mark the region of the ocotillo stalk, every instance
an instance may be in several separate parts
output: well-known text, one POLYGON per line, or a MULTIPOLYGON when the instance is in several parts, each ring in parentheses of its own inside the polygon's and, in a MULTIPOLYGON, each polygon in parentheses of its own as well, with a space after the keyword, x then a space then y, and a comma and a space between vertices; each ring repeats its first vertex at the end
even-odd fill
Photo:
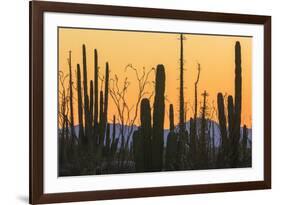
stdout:
POLYGON ((174 131, 175 126, 174 125, 174 113, 173 104, 170 104, 169 111, 169 117, 170 127, 170 131, 174 131))
POLYGON ((180 102, 179 119, 179 126, 181 135, 183 133, 184 133, 185 128, 184 123, 184 80, 183 76, 184 74, 184 70, 183 65, 184 67, 183 52, 183 41, 184 39, 183 34, 180 34, 180 100, 179 98, 180 102))
POLYGON ((81 65, 77 64, 77 91, 78 107, 78 113, 79 129, 79 140, 82 140, 82 142, 84 137, 83 128, 83 115, 82 102, 82 98, 81 81, 81 77, 80 66, 81 65))
POLYGON ((161 65, 157 65, 156 74, 155 86, 155 90, 153 116, 153 124, 152 153, 152 162, 153 170, 156 171, 161 171, 163 166, 163 151, 164 141, 163 137, 164 131, 163 129, 164 127, 165 103, 165 96, 164 98, 165 90, 165 71, 164 66, 160 64, 161 65))
POLYGON ((140 117, 141 119, 141 132, 140 132, 142 136, 139 137, 145 138, 144 139, 144 147, 142 151, 144 155, 144 171, 149 171, 151 170, 152 162, 152 153, 151 130, 151 112, 149 99, 145 98, 141 101, 140 117))
POLYGON ((71 51, 69 51, 68 66, 69 64, 69 95, 70 101, 69 99, 70 107, 70 126, 72 139, 73 141, 75 137, 76 137, 74 129, 74 120, 73 103, 73 91, 72 87, 73 89, 72 73, 71 51))
POLYGON ((87 69, 86 52, 86 47, 84 43, 82 47, 83 61, 83 79, 84 97, 84 115, 85 121, 84 119, 85 125, 85 134, 88 138, 89 136, 89 101, 88 90, 87 73, 87 69))
MULTIPOLYGON (((96 48, 94 51, 94 123, 95 131, 97 131, 98 119, 98 105, 99 107, 98 102, 98 54, 96 48)), ((96 136, 96 133, 95 134, 96 136)))

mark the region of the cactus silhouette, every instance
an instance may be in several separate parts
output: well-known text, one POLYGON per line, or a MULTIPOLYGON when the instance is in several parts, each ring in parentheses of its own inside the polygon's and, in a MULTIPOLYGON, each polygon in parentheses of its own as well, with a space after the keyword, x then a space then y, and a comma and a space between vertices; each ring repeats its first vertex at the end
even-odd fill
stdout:
POLYGON ((90 84, 90 106, 89 110, 90 114, 90 118, 89 123, 90 121, 90 126, 92 129, 93 117, 93 110, 94 102, 93 98, 94 100, 93 95, 93 82, 91 79, 90 84))
POLYGON ((81 75, 80 66, 81 65, 77 64, 77 91, 78 107, 78 113, 79 129, 79 139, 83 141, 84 137, 83 126, 83 116, 82 99, 81 82, 81 75))
POLYGON ((84 43, 82 47, 83 61, 83 79, 84 97, 84 114, 85 122, 84 120, 85 126, 85 136, 89 137, 90 131, 90 127, 89 120, 90 122, 89 105, 88 87, 87 76, 87 69, 86 52, 86 47, 84 43))
POLYGON ((195 122, 193 118, 191 116, 190 121, 190 152, 191 168, 195 169, 196 167, 197 169, 197 162, 198 164, 197 155, 197 139, 195 130, 194 126, 195 128, 195 122))
POLYGON ((227 145, 227 138, 226 121, 226 117, 224 107, 224 98, 222 94, 223 93, 218 93, 217 97, 218 111, 219 123, 221 138, 221 147, 217 162, 220 163, 216 166, 220 167, 224 166, 227 162, 226 161, 228 156, 227 155, 227 150, 228 152, 227 145))
POLYGON ((174 113, 173 104, 170 104, 169 109, 169 117, 170 127, 170 131, 174 131, 175 127, 174 122, 174 113))
POLYGON ((96 49, 94 51, 94 118, 94 142, 97 143, 98 139, 97 133, 98 131, 98 99, 98 53, 96 49))
POLYGON ((185 129, 184 120, 184 77, 183 79, 184 72, 183 74, 184 70, 183 65, 184 65, 183 54, 183 42, 184 38, 183 34, 180 34, 180 97, 179 102, 180 100, 179 108, 180 106, 179 115, 179 123, 180 133, 184 133, 185 129))
POLYGON ((203 95, 202 93, 203 99, 202 113, 201 120, 201 131, 199 141, 199 167, 202 168, 207 168, 208 166, 208 159, 207 154, 206 133, 206 99, 208 95, 206 91, 204 91, 203 95))
POLYGON ((174 111, 173 106, 174 105, 170 104, 169 111, 170 129, 170 131, 167 138, 167 142, 165 160, 165 164, 166 170, 175 170, 176 168, 177 147, 177 136, 174 131, 175 126, 174 125, 174 111))
POLYGON ((164 129, 165 104, 165 96, 164 98, 165 90, 165 70, 164 66, 161 64, 157 66, 156 73, 155 88, 155 92, 153 110, 153 127, 152 148, 152 170, 155 171, 161 171, 163 166, 163 151, 164 141, 163 137, 164 132, 163 127, 164 129))
POLYGON ((228 126, 229 138, 232 139, 233 137, 234 121, 234 111, 233 98, 230 94, 230 96, 228 96, 228 126))
POLYGON ((238 40, 235 45, 235 106, 234 127, 234 131, 233 136, 231 142, 231 160, 230 158, 231 167, 236 167, 238 163, 239 159, 239 146, 240 134, 241 114, 241 104, 242 96, 241 92, 242 88, 241 61, 241 48, 240 43, 238 40))
POLYGON ((184 67, 183 50, 183 42, 184 38, 183 34, 180 34, 180 82, 179 105, 179 134, 177 152, 177 169, 181 169, 180 170, 184 169, 184 149, 185 145, 184 144, 186 143, 184 139, 185 137, 185 119, 184 100, 184 70, 183 65, 184 67))
POLYGON ((142 152, 143 152, 144 156, 144 170, 147 171, 151 170, 152 164, 152 151, 151 132, 151 128, 152 130, 151 123, 151 112, 149 99, 145 98, 141 100, 141 108, 140 112, 141 116, 140 115, 141 123, 141 134, 144 139, 142 140, 144 141, 143 144, 144 148, 142 152))
POLYGON ((103 118, 104 118, 103 113, 103 108, 104 104, 103 99, 103 91, 100 91, 100 101, 99 110, 100 108, 99 117, 99 144, 102 145, 103 145, 104 141, 103 142, 104 138, 104 132, 103 128, 104 130, 103 121, 104 121, 103 118))
POLYGON ((222 93, 218 93, 217 97, 218 109, 219 121, 221 137, 222 137, 222 145, 224 146, 226 143, 227 136, 226 125, 226 119, 224 107, 224 99, 222 93))
POLYGON ((145 164, 144 157, 144 139, 142 135, 140 130, 135 130, 133 134, 133 151, 135 164, 135 168, 136 172, 144 172, 144 162, 145 164))

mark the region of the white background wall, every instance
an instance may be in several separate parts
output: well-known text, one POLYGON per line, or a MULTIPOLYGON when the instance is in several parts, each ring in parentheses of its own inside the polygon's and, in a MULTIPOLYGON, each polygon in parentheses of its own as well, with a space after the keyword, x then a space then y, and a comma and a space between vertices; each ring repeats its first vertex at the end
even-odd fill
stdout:
MULTIPOLYGON (((1 2, 0 21, 1 25, 0 36, 0 134, 0 160, 1 165, 0 170, 0 204, 10 205, 27 204, 28 196, 28 110, 29 103, 28 100, 28 60, 29 56, 28 49, 29 38, 28 29, 28 1, 24 0, 6 0, 1 2)), ((166 204, 172 204, 176 205, 189 204, 191 205, 196 204, 220 205, 225 204, 231 205, 244 204, 280 204, 281 184, 281 147, 280 124, 279 126, 281 111, 279 107, 281 103, 280 91, 281 63, 280 59, 281 55, 280 49, 281 45, 281 7, 278 0, 169 0, 93 0, 86 0, 80 1, 76 0, 75 2, 83 2, 100 4, 133 6, 193 10, 244 13, 272 15, 273 24, 272 61, 273 79, 272 88, 273 96, 272 100, 273 108, 272 136, 273 140, 273 189, 268 191, 254 191, 227 193, 205 194, 182 196, 161 197, 117 200, 94 202, 98 205, 110 204, 119 205, 166 204)), ((93 204, 93 202, 87 202, 85 203, 74 203, 77 204, 93 204)))

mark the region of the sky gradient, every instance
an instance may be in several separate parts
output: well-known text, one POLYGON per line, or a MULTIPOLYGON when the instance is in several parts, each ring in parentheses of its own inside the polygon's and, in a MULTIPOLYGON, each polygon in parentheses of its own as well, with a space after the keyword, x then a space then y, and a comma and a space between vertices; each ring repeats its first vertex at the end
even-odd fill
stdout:
MULTIPOLYGON (((82 67, 82 45, 86 44, 88 73, 88 82, 94 79, 93 71, 94 67, 94 49, 97 49, 99 60, 99 69, 101 77, 104 75, 105 63, 109 62, 110 78, 117 74, 120 83, 127 77, 130 84, 127 95, 127 103, 131 106, 135 105, 136 97, 138 88, 134 70, 125 69, 128 64, 132 64, 140 73, 145 66, 146 71, 152 68, 156 68, 157 64, 162 64, 165 66, 166 78, 166 85, 165 94, 166 98, 165 107, 166 111, 165 116, 165 128, 169 128, 168 111, 170 102, 174 105, 175 113, 175 124, 178 124, 179 96, 179 73, 180 43, 179 39, 180 35, 175 33, 162 33, 102 30, 88 29, 58 28, 59 42, 58 48, 59 50, 59 70, 68 74, 68 64, 67 60, 70 49, 72 53, 73 77, 73 81, 76 88, 76 64, 79 63, 82 67)), ((200 105, 203 100, 201 94, 206 90, 209 95, 207 99, 209 110, 209 116, 211 116, 213 104, 217 108, 217 93, 222 92, 223 94, 234 95, 234 76, 235 78, 234 50, 235 42, 239 40, 241 45, 242 65, 242 105, 241 124, 246 124, 248 128, 252 126, 252 37, 246 37, 183 34, 185 38, 184 45, 184 95, 187 111, 187 119, 193 116, 194 102, 194 86, 197 76, 197 67, 199 62, 201 66, 201 73, 198 88, 198 112, 200 117, 200 105)), ((108 119, 111 123, 114 114, 117 112, 110 96, 109 98, 108 119)), ((147 93, 146 97, 150 96, 154 89, 154 83, 155 74, 153 71, 149 78, 150 83, 147 87, 147 93)), ((77 124, 77 105, 75 100, 74 102, 75 124, 77 124)), ((212 118, 217 121, 217 114, 214 113, 212 118)), ((99 89, 103 89, 101 83, 99 81, 99 89)), ((140 120, 138 115, 136 123, 138 125, 140 120)), ((74 90, 74 97, 77 98, 77 94, 74 90)), ((153 96, 150 101, 153 106, 153 96)))

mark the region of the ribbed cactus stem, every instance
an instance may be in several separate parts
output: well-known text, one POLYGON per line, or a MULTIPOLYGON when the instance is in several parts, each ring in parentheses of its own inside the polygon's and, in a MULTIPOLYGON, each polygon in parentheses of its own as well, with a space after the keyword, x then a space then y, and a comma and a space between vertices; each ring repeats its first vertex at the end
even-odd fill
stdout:
POLYGON ((235 103, 234 107, 235 111, 234 124, 234 130, 232 144, 231 163, 231 167, 237 167, 237 166, 239 159, 239 153, 238 146, 240 138, 240 131, 241 117, 241 113, 242 87, 242 78, 241 71, 242 73, 241 62, 241 48, 240 43, 238 40, 235 45, 235 103))
POLYGON ((164 97, 165 91, 165 70, 164 66, 162 64, 158 65, 157 64, 156 75, 155 86, 155 90, 153 116, 153 131, 152 148, 153 146, 152 153, 152 162, 153 170, 156 171, 161 171, 163 166, 163 151, 164 141, 163 137, 164 133, 164 127, 165 105, 165 95, 164 97))
POLYGON ((141 121, 141 134, 144 139, 144 148, 142 151, 142 152, 144 155, 144 169, 145 171, 149 171, 151 169, 152 165, 152 153, 151 130, 151 111, 149 99, 145 98, 141 101, 140 115, 141 121))

